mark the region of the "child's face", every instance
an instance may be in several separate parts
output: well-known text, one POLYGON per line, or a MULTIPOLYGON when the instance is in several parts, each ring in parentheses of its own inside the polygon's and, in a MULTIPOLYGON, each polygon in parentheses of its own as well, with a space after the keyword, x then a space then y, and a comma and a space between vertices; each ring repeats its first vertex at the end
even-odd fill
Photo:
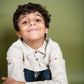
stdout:
POLYGON ((22 37, 25 42, 31 40, 38 40, 43 39, 44 41, 44 37, 45 33, 49 32, 48 31, 48 28, 45 27, 45 23, 42 15, 38 12, 37 12, 32 13, 34 12, 28 14, 27 12, 24 16, 23 14, 21 15, 20 15, 18 23, 19 29, 20 30, 15 33, 19 36, 20 39, 22 37))

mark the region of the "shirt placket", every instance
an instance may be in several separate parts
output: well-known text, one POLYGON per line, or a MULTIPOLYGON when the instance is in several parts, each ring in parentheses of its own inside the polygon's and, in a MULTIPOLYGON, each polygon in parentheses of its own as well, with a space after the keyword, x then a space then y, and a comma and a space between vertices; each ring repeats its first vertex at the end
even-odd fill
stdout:
POLYGON ((37 62, 38 60, 38 52, 36 51, 35 50, 34 55, 37 62))

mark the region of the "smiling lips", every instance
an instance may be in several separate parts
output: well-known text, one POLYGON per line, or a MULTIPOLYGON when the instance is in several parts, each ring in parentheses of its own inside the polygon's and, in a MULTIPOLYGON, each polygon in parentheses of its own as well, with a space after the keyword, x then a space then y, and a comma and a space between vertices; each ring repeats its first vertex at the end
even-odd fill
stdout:
POLYGON ((28 31, 28 32, 37 31, 41 29, 31 29, 29 30, 28 31))

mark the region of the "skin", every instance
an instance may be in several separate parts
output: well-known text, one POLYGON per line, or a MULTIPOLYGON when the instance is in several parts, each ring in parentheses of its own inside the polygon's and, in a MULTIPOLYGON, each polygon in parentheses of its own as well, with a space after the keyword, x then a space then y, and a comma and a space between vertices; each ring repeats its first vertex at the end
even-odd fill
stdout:
POLYGON ((38 12, 33 12, 35 13, 29 13, 31 14, 26 13, 25 15, 21 15, 18 22, 19 30, 20 31, 16 31, 16 33, 20 39, 22 37, 24 42, 29 46, 34 49, 37 49, 41 47, 44 42, 44 37, 45 33, 49 32, 48 31, 48 28, 45 27, 45 23, 42 15, 38 12))
MULTIPOLYGON (((39 48, 43 45, 44 41, 44 36, 46 32, 47 35, 48 30, 49 29, 45 27, 45 24, 43 16, 38 12, 34 12, 33 14, 33 12, 29 14, 27 13, 24 15, 20 15, 18 23, 19 29, 19 31, 16 31, 16 33, 20 39, 22 37, 24 42, 29 46, 34 49, 38 49, 39 48)), ((4 80, 3 84, 26 84, 24 82, 20 82, 8 77, 2 77, 3 82, 4 80)))
POLYGON ((26 84, 23 82, 15 81, 14 79, 6 77, 2 77, 2 80, 5 81, 1 84, 26 84))

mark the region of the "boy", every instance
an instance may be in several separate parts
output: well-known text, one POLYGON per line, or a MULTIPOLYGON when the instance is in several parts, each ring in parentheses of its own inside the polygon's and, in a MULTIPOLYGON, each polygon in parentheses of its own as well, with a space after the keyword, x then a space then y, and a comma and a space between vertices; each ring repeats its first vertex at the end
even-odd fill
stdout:
POLYGON ((65 62, 62 55, 59 45, 55 42, 50 39, 51 38, 46 38, 46 35, 48 31, 50 19, 50 15, 49 15, 47 10, 40 5, 39 4, 27 3, 29 4, 21 5, 20 5, 14 14, 13 19, 14 27, 19 38, 17 41, 12 44, 7 53, 8 69, 8 77, 10 77, 11 78, 3 77, 1 79, 6 81, 2 84, 44 84, 67 84, 67 79, 65 67, 65 62))

